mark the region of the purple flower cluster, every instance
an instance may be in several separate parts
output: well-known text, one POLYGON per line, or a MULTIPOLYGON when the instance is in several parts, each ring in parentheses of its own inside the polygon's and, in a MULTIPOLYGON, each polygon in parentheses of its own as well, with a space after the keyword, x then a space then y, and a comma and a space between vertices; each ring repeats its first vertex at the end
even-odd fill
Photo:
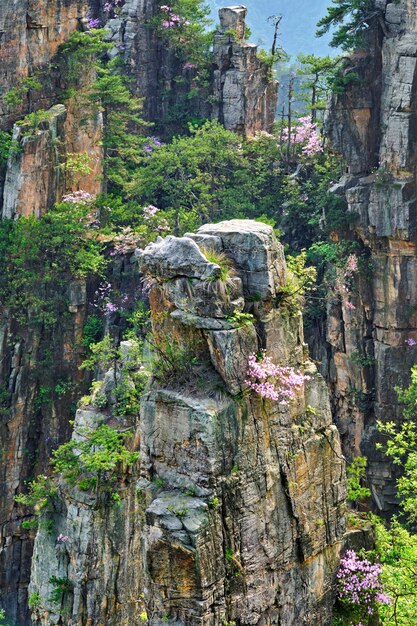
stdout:
POLYGON ((186 62, 183 67, 183 70, 193 70, 197 68, 197 65, 195 64, 190 62, 186 62))
POLYGON ((392 601, 390 597, 384 593, 382 584, 380 580, 380 575, 383 567, 379 564, 373 564, 366 559, 361 559, 354 550, 347 550, 340 563, 340 567, 337 574, 338 586, 338 598, 343 602, 364 608, 367 614, 371 614, 374 612, 376 603, 385 604, 391 604, 392 601))
POLYGON ((155 216, 159 211, 159 209, 153 205, 149 205, 143 208, 143 216, 145 220, 148 220, 155 216))
POLYGON ((250 388, 264 398, 276 401, 282 404, 286 404, 298 394, 303 387, 305 381, 310 379, 310 376, 304 374, 291 367, 278 366, 273 363, 271 357, 263 351, 262 356, 259 360, 255 354, 250 355, 248 359, 248 379, 246 382, 250 388))
POLYGON ((96 29, 100 28, 101 24, 101 22, 99 19, 89 18, 87 24, 88 28, 91 29, 96 29))
POLYGON ((130 253, 136 248, 138 247, 140 239, 138 235, 133 231, 131 227, 124 227, 120 233, 114 236, 113 243, 113 249, 110 256, 122 255, 130 253))
POLYGON ((61 534, 57 537, 57 542, 60 543, 66 543, 69 539, 69 537, 65 535, 61 534))
POLYGON ((417 345, 417 341, 416 340, 412 338, 409 338, 405 340, 405 342, 408 346, 412 347, 417 345))
POLYGON ((103 312, 106 317, 110 317, 119 311, 122 311, 131 306, 133 301, 137 298, 137 294, 132 294, 126 293, 122 294, 117 290, 113 290, 111 283, 107 281, 103 281, 95 292, 94 306, 103 312))
POLYGON ((125 0, 107 0, 104 5, 104 12, 108 14, 109 14, 110 17, 114 16, 115 12, 123 6, 125 2, 125 0))
POLYGON ((335 283, 335 291, 341 298, 345 306, 349 310, 355 310, 356 308, 354 304, 349 299, 349 295, 351 291, 351 283, 354 275, 358 270, 358 259, 355 254, 351 254, 347 259, 343 270, 338 272, 335 283))
POLYGON ((151 154, 155 149, 156 148, 161 147, 163 144, 159 138, 155 136, 153 136, 147 138, 148 144, 144 145, 143 149, 146 153, 151 154))
POLYGON ((170 6, 166 5, 160 6, 160 10, 165 14, 165 18, 162 22, 162 27, 165 29, 170 29, 177 26, 183 25, 187 25, 190 23, 179 15, 173 12, 170 6))

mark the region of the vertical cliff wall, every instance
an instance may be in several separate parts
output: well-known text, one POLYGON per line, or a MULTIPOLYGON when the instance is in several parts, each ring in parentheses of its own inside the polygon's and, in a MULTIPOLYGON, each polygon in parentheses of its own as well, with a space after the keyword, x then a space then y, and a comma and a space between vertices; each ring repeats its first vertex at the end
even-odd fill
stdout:
MULTIPOLYGON (((0 128, 13 133, 13 142, 7 165, 0 173, 0 200, 3 218, 17 219, 22 216, 41 216, 68 191, 80 188, 93 194, 101 192, 103 161, 101 141, 103 128, 101 114, 92 115, 86 124, 76 95, 62 102, 62 85, 56 63, 59 46, 77 29, 86 29, 87 17, 98 18, 110 31, 110 36, 134 81, 137 94, 143 98, 146 118, 156 120, 166 114, 169 102, 162 96, 166 86, 171 83, 176 64, 171 51, 160 41, 148 23, 160 6, 155 0, 126 0, 117 15, 108 20, 103 1, 70 0, 51 2, 44 0, 0 0, 0 79, 3 96, 15 88, 20 88, 27 77, 34 77, 43 87, 23 89, 21 101, 13 105, 0 98, 0 128), (89 154, 90 174, 71 182, 62 167, 69 152, 89 154), (30 118, 22 123, 23 117, 43 109, 40 123, 30 118)), ((59 322, 51 326, 35 322, 36 311, 23 311, 17 320, 3 306, 0 334, 0 432, 1 442, 0 471, 0 606, 6 609, 7 618, 22 626, 29 623, 27 597, 34 531, 22 526, 28 512, 14 502, 14 496, 24 490, 25 482, 46 471, 52 450, 72 436, 69 420, 73 417, 75 402, 90 380, 78 370, 82 357, 82 330, 96 286, 69 278, 68 285, 57 287, 56 296, 64 303, 59 322)), ((77 518, 85 504, 88 513, 82 519, 78 545, 73 545, 72 559, 84 554, 85 566, 78 564, 78 576, 94 577, 103 565, 100 555, 102 543, 110 544, 107 561, 115 567, 87 592, 83 586, 72 610, 82 622, 90 604, 94 606, 93 623, 97 615, 126 616, 127 624, 141 603, 136 592, 143 578, 132 579, 129 557, 113 556, 129 544, 141 563, 140 541, 143 510, 136 506, 133 479, 123 490, 124 508, 122 513, 109 508, 96 515, 80 496, 79 511, 63 501, 62 520, 67 513, 77 518), (94 570, 85 535, 92 530, 95 562, 94 570), (95 602, 105 591, 112 603, 108 609, 95 602), (119 611, 119 603, 127 607, 125 613, 119 611), (131 600, 126 595, 131 587, 133 591, 131 600)), ((268 121, 264 75, 254 57, 239 74, 239 87, 250 100, 252 109, 245 106, 239 118, 239 128, 261 129, 268 121), (259 97, 254 93, 260 87, 259 97)), ((86 86, 95 77, 86 72, 84 78, 86 86)), ((49 584, 44 577, 40 586, 49 584)), ((41 579, 34 574, 34 584, 41 579)), ((129 265, 119 272, 128 272, 129 265)))
MULTIPOLYGON (((54 530, 48 534, 41 526, 36 539, 30 591, 38 594, 38 605, 32 615, 35 624, 148 624, 221 625, 225 623, 298 625, 329 625, 331 617, 332 585, 344 531, 345 473, 338 432, 332 422, 326 385, 305 353, 301 314, 276 303, 288 275, 281 245, 276 240, 270 227, 256 222, 236 220, 202 227, 197 234, 163 239, 138 253, 140 269, 151 278, 150 300, 153 329, 154 374, 134 426, 140 433, 140 459, 133 472, 116 487, 121 499, 118 506, 60 482, 60 497, 52 512, 54 530), (287 404, 263 399, 247 387, 248 358, 264 347, 276 364, 302 369, 308 377, 294 400, 287 404), (66 591, 56 603, 50 601, 54 578, 66 581, 66 591), (206 259, 210 251, 231 266, 227 279, 219 265, 206 259)), ((77 412, 74 438, 82 425, 93 428, 104 421, 126 428, 128 424, 116 415, 84 409, 77 412)))
POLYGON ((416 361, 417 320, 416 187, 416 155, 417 86, 416 57, 417 45, 416 2, 411 0, 395 2, 378 2, 384 27, 374 24, 367 37, 366 49, 358 51, 349 62, 346 71, 355 72, 359 79, 333 101, 327 125, 334 147, 346 158, 348 170, 339 187, 339 192, 345 193, 349 210, 355 217, 352 233, 361 243, 368 257, 368 271, 358 277, 353 300, 356 309, 352 310, 336 301, 329 303, 327 339, 331 347, 331 366, 329 372, 334 391, 334 409, 347 454, 352 455, 362 451, 369 459, 369 479, 375 502, 380 510, 385 511, 393 504, 395 489, 392 478, 392 470, 384 459, 374 451, 378 437, 375 426, 376 419, 387 420, 400 419, 401 411, 394 387, 408 385, 410 368, 416 361))

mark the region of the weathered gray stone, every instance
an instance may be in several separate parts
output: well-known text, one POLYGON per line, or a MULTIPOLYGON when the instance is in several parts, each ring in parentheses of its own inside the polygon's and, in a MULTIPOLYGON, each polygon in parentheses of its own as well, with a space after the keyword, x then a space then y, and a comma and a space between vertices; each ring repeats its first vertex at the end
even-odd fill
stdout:
POLYGON ((213 53, 214 67, 213 102, 212 118, 220 121, 227 129, 251 135, 259 131, 271 132, 273 127, 277 105, 278 83, 272 78, 270 69, 257 55, 257 45, 245 43, 245 20, 247 9, 240 5, 221 9, 219 13, 220 21, 220 29, 215 33, 213 53))
POLYGON ((241 327, 218 329, 219 319, 195 315, 181 307, 171 313, 167 327, 158 321, 162 310, 178 304, 178 286, 173 279, 151 288, 150 299, 159 336, 163 344, 164 333, 178 337, 185 346, 193 335, 205 342, 211 361, 202 374, 197 365, 194 376, 174 390, 155 380, 141 402, 141 459, 144 490, 148 503, 144 535, 146 568, 145 601, 153 609, 151 626, 160 626, 167 613, 170 624, 218 626, 228 620, 246 624, 277 623, 287 626, 304 623, 327 626, 330 621, 333 575, 337 567, 344 526, 345 476, 338 432, 333 424, 326 385, 313 364, 306 360, 301 317, 281 308, 275 297, 287 274, 281 246, 276 242, 271 227, 254 222, 240 220, 202 227, 195 240, 202 246, 212 237, 218 252, 220 248, 231 257, 244 286, 246 311, 249 304, 254 315, 254 325, 248 318, 241 327), (289 406, 264 401, 246 388, 248 356, 265 346, 276 363, 304 368, 309 377, 304 389, 289 406), (219 373, 229 395, 219 390, 213 395, 212 383, 218 384, 219 373), (260 278, 262 295, 254 299, 255 279, 260 278), (163 492, 155 491, 155 485, 163 485, 163 492))
POLYGON ((252 324, 248 324, 232 330, 214 330, 206 333, 211 359, 215 368, 219 373, 225 382, 228 390, 232 395, 237 394, 247 387, 246 383, 248 363, 248 357, 257 352, 258 346, 256 331, 252 324))
POLYGON ((276 239, 271 226, 250 220, 232 220, 215 224, 202 225, 197 234, 208 235, 220 237, 224 250, 233 260, 243 282, 246 298, 264 300, 275 297, 280 287, 284 286, 286 279, 286 268, 282 246, 276 239))
POLYGON ((154 243, 149 244, 143 251, 138 250, 137 254, 140 270, 153 276, 166 279, 181 277, 196 278, 202 280, 217 280, 220 276, 220 267, 217 265, 208 261, 199 249, 196 243, 189 238, 168 236, 164 239, 160 238, 154 243))

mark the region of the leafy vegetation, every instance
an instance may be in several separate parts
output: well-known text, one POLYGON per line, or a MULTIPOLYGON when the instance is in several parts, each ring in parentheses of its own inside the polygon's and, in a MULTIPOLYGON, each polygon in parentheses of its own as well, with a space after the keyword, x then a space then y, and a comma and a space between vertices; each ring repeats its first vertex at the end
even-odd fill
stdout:
POLYGON ((92 275, 102 275, 105 269, 106 261, 102 253, 104 247, 97 238, 92 236, 87 224, 89 208, 84 205, 73 205, 61 204, 41 217, 23 217, 16 221, 3 219, 0 223, 0 302, 9 309, 15 318, 23 323, 35 324, 40 323, 50 326, 55 325, 59 319, 64 319, 68 310, 68 302, 64 295, 71 278, 82 278, 92 275))
POLYGON ((327 14, 318 23, 317 35, 321 36, 328 32, 331 28, 335 28, 331 40, 330 45, 334 47, 339 47, 345 50, 351 50, 360 47, 363 42, 363 33, 368 30, 370 26, 381 13, 381 9, 376 8, 374 0, 332 0, 332 4, 327 10, 327 14))

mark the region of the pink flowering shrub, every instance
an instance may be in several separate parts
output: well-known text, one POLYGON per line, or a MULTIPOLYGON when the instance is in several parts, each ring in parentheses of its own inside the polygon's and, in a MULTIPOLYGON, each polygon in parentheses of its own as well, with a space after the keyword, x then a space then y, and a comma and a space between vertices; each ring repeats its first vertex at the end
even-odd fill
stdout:
MULTIPOLYGON (((323 147, 318 129, 316 124, 312 122, 310 116, 299 118, 299 125, 294 127, 291 132, 290 141, 291 145, 298 145, 303 146, 301 150, 304 155, 309 157, 321 152, 323 152, 323 147)), ((288 140, 288 128, 284 128, 282 132, 282 140, 287 143, 288 140)))
POLYGON ((376 615, 378 604, 391 604, 392 600, 384 591, 380 577, 383 567, 379 564, 374 564, 365 558, 360 558, 354 550, 347 550, 341 560, 339 570, 337 574, 337 585, 338 611, 342 619, 335 623, 352 626, 367 626, 370 617, 376 615))
POLYGON ((303 387, 305 381, 310 379, 310 376, 304 374, 291 367, 278 366, 273 363, 271 358, 264 350, 260 359, 253 353, 248 360, 247 383, 250 388, 264 398, 276 401, 282 404, 288 404, 288 401, 296 397, 299 392, 303 387))
POLYGON ((95 201, 95 196, 83 190, 71 192, 62 197, 62 203, 79 204, 91 204, 95 201))
POLYGON ((161 24, 163 29, 168 29, 183 25, 188 25, 189 21, 186 20, 182 17, 174 12, 170 6, 166 5, 163 5, 159 7, 161 11, 164 15, 164 18, 161 24))
POLYGON ((108 14, 108 17, 113 17, 118 13, 125 3, 125 0, 107 0, 104 5, 104 12, 108 14))

